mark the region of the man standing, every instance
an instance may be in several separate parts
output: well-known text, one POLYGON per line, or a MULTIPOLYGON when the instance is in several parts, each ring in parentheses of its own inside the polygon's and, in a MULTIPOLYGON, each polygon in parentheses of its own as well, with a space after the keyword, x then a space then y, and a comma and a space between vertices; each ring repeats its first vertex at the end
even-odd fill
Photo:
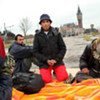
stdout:
POLYGON ((54 70, 56 77, 58 81, 66 81, 64 80, 68 79, 68 73, 66 72, 66 68, 63 61, 62 61, 66 52, 66 47, 64 42, 62 38, 60 33, 55 28, 51 27, 52 20, 50 19, 49 15, 45 14, 42 14, 40 18, 40 22, 39 23, 41 26, 41 30, 37 31, 37 34, 36 32, 35 37, 33 45, 33 50, 34 56, 38 59, 39 63, 40 73, 44 81, 45 82, 47 83, 52 82, 52 76, 51 71, 54 70))
POLYGON ((100 78, 100 37, 92 41, 92 43, 87 45, 80 59, 80 66, 81 72, 91 76, 94 78, 100 78))
POLYGON ((11 100, 12 95, 11 97, 12 93, 12 82, 10 70, 9 68, 11 67, 5 65, 6 56, 3 42, 2 38, 0 36, 0 100, 11 100))

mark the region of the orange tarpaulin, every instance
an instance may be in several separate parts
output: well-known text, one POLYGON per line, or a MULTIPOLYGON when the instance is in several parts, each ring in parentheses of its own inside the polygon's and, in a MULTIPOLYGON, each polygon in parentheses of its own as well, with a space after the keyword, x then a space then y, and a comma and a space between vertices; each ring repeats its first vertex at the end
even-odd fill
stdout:
POLYGON ((72 84, 74 85, 68 84, 66 84, 62 82, 57 82, 55 81, 51 83, 47 84, 46 84, 44 88, 42 88, 40 92, 35 94, 27 95, 21 92, 16 90, 17 89, 13 89, 12 100, 100 100, 100 79, 88 79, 90 80, 86 80, 80 83, 72 84))

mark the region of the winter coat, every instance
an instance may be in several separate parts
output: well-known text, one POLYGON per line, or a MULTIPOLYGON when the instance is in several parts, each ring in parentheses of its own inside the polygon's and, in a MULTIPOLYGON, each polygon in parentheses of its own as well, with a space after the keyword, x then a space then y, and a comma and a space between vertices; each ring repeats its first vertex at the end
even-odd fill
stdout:
POLYGON ((63 59, 66 52, 66 47, 64 42, 62 38, 60 33, 54 28, 51 27, 47 35, 45 34, 43 29, 42 29, 38 31, 37 32, 35 35, 34 41, 33 44, 33 52, 34 56, 38 59, 39 63, 39 67, 41 68, 43 67, 47 68, 49 67, 47 63, 47 60, 53 59, 57 61, 57 63, 53 66, 56 66, 64 64, 63 59))

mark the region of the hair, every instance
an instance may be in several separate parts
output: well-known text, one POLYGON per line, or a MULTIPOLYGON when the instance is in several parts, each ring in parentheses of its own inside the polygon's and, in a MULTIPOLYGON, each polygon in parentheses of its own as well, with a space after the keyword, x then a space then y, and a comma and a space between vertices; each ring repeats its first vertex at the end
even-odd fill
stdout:
POLYGON ((96 38, 96 39, 92 41, 92 48, 95 50, 97 46, 100 42, 100 38, 96 38))
POLYGON ((24 36, 20 34, 18 34, 15 36, 15 40, 17 40, 19 36, 22 37, 24 36))

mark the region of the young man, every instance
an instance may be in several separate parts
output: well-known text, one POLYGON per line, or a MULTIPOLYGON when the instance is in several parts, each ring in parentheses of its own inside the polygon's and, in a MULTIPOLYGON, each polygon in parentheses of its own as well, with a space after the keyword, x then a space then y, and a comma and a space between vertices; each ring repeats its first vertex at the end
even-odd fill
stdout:
POLYGON ((21 72, 29 72, 31 65, 32 60, 31 59, 33 56, 33 52, 32 54, 33 50, 33 47, 31 46, 26 46, 24 43, 24 36, 23 36, 20 34, 19 34, 15 36, 15 41, 11 46, 9 49, 9 53, 13 56, 15 60, 15 64, 14 73, 21 72))
POLYGON ((41 25, 41 30, 36 32, 35 37, 33 45, 33 50, 34 56, 38 59, 39 63, 40 73, 44 81, 45 82, 47 83, 52 82, 52 76, 51 71, 54 70, 56 77, 58 81, 66 81, 64 80, 68 79, 68 73, 66 72, 66 68, 63 61, 62 61, 66 52, 66 47, 64 42, 62 38, 60 33, 55 28, 51 27, 52 20, 50 19, 49 15, 45 14, 41 15, 39 24, 41 25))
POLYGON ((10 71, 9 66, 7 66, 4 64, 6 59, 6 54, 5 53, 3 41, 1 37, 0 38, 0 100, 11 100, 12 95, 11 97, 12 93, 12 82, 11 75, 10 71))
POLYGON ((81 72, 89 75, 93 77, 94 78, 100 78, 100 37, 98 38, 94 40, 93 40, 91 44, 87 45, 80 59, 80 66, 81 72))

